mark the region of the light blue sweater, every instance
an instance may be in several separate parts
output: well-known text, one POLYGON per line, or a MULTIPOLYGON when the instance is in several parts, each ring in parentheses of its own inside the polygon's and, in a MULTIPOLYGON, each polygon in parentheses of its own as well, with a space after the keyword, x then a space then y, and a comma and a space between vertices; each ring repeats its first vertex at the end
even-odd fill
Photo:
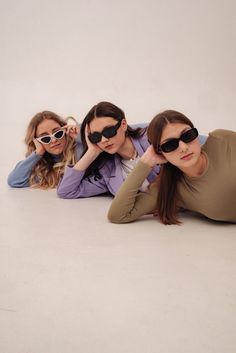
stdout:
MULTIPOLYGON (((43 156, 44 155, 39 155, 34 151, 27 157, 23 160, 17 163, 17 164, 8 177, 7 182, 10 187, 18 188, 29 187, 29 181, 32 170, 35 166, 40 160, 43 156)), ((78 139, 76 148, 76 152, 77 160, 79 159, 82 153, 82 145, 80 139, 78 139)), ((51 155, 53 158, 54 163, 53 164, 58 162, 62 159, 62 155, 51 155)))

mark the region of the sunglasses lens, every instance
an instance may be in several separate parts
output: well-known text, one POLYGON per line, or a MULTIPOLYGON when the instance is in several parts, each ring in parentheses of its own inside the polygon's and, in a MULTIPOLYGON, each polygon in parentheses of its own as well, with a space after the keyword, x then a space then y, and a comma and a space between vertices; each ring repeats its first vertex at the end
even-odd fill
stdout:
POLYGON ((117 132, 117 130, 116 126, 112 126, 112 127, 105 128, 103 131, 102 135, 107 138, 110 138, 115 136, 117 132))
POLYGON ((54 135, 55 138, 57 139, 61 139, 64 135, 64 130, 61 130, 57 131, 54 135))
POLYGON ((170 140, 160 146, 162 151, 166 153, 168 153, 173 151, 177 149, 179 144, 179 143, 178 139, 173 139, 171 140, 170 140))
POLYGON ((198 132, 196 128, 193 128, 187 131, 183 134, 182 133, 181 139, 184 143, 188 143, 193 141, 193 140, 197 138, 198 134, 198 132))
POLYGON ((101 141, 102 137, 102 134, 98 132, 94 132, 94 133, 88 135, 88 137, 91 143, 96 144, 101 141))
POLYGON ((44 136, 46 137, 42 137, 40 140, 41 142, 45 144, 49 144, 51 141, 51 137, 49 136, 44 136))

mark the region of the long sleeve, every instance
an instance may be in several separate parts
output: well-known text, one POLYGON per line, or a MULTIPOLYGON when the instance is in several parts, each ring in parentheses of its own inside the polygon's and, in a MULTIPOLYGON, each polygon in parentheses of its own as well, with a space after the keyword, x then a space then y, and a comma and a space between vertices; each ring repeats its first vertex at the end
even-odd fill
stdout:
POLYGON ((12 187, 19 188, 28 187, 29 185, 29 179, 33 168, 39 161, 42 157, 41 155, 37 155, 34 151, 24 160, 20 161, 9 175, 7 181, 9 186, 12 187))
POLYGON ((139 190, 143 182, 147 177, 151 170, 152 169, 141 161, 139 161, 135 168, 129 175, 122 185, 111 204, 108 214, 108 219, 113 223, 126 223, 131 222, 144 215, 150 213, 154 211, 156 207, 157 195, 157 188, 156 184, 152 184, 145 192, 140 192, 139 190))
POLYGON ((109 192, 108 188, 103 177, 97 180, 94 176, 83 179, 84 171, 78 171, 68 165, 65 169, 64 175, 59 184, 57 188, 57 193, 60 198, 71 199, 89 197, 103 194, 109 192))

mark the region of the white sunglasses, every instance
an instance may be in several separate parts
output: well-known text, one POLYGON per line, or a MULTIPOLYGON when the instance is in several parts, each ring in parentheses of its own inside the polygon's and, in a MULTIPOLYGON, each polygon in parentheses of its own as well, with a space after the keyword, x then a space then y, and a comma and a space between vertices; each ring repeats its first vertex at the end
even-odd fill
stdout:
POLYGON ((65 130, 63 129, 61 129, 59 130, 54 133, 50 135, 46 135, 41 137, 36 138, 40 143, 45 144, 50 144, 53 138, 57 140, 59 140, 63 138, 65 134, 65 130))

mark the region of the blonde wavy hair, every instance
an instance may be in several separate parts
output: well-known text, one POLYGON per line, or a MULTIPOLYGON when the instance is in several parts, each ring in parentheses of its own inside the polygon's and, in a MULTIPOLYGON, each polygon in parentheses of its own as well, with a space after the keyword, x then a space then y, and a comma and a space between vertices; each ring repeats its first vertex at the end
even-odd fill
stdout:
MULTIPOLYGON (((29 182, 31 187, 44 189, 55 188, 58 184, 60 180, 64 173, 64 169, 66 165, 71 164, 75 164, 76 160, 76 141, 68 135, 65 135, 66 145, 63 151, 63 156, 61 161, 56 163, 53 160, 52 155, 47 152, 45 152, 43 156, 40 160, 32 170, 29 182)), ((50 111, 44 111, 36 114, 31 120, 27 129, 25 140, 27 147, 26 157, 32 153, 36 149, 33 141, 36 136, 36 131, 39 124, 44 120, 53 120, 61 126, 67 125, 66 123, 61 117, 54 113, 50 111)))

